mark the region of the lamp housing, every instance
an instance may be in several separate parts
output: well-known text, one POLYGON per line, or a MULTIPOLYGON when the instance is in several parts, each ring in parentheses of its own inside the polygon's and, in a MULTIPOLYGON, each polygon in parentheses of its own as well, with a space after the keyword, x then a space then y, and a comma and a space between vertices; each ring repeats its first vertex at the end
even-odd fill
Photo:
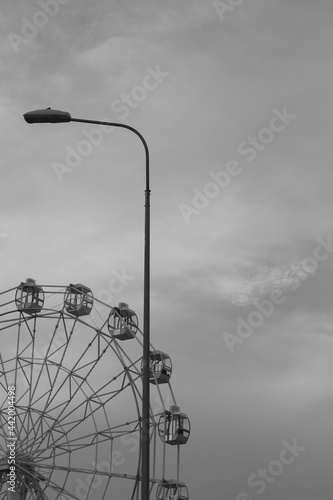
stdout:
POLYGON ((71 116, 68 112, 46 108, 47 109, 36 110, 28 112, 23 115, 26 122, 30 124, 37 123, 55 123, 68 122, 72 120, 71 116))

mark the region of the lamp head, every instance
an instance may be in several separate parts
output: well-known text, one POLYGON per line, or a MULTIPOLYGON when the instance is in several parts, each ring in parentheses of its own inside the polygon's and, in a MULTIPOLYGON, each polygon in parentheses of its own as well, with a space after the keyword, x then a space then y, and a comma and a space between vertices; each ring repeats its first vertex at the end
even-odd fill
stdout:
POLYGON ((30 124, 37 123, 54 123, 67 122, 71 121, 71 115, 67 112, 56 110, 49 108, 45 109, 37 110, 28 112, 23 115, 26 122, 30 124))

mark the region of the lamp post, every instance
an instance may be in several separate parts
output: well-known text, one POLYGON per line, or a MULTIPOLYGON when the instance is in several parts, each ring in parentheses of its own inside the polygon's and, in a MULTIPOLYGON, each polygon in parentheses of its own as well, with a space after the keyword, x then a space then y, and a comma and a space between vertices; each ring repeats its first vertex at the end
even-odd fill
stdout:
POLYGON ((134 128, 126 124, 83 119, 72 118, 68 112, 49 109, 38 110, 25 113, 24 118, 29 124, 38 123, 80 122, 101 125, 118 127, 128 129, 137 135, 140 139, 145 149, 146 167, 145 210, 144 239, 144 282, 143 345, 142 382, 143 387, 142 394, 142 404, 141 441, 141 500, 149 500, 150 462, 150 435, 149 431, 150 407, 150 387, 149 383, 150 343, 150 199, 149 176, 149 150, 146 142, 143 136, 134 128))

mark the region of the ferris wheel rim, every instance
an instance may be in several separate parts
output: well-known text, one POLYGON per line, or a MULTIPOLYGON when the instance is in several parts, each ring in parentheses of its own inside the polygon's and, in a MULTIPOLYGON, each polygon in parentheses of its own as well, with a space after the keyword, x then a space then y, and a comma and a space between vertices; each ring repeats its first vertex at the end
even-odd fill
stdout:
MULTIPOLYGON (((47 471, 48 475, 44 485, 40 485, 40 491, 43 496, 48 488, 58 490, 58 497, 62 492, 70 498, 76 498, 67 489, 56 484, 52 478, 55 472, 68 473, 64 480, 66 486, 69 474, 74 472, 92 475, 92 482, 96 476, 125 479, 139 483, 141 454, 139 449, 137 468, 135 474, 102 471, 97 468, 87 469, 75 467, 73 463, 71 447, 76 451, 94 446, 97 441, 101 444, 109 439, 113 440, 112 431, 116 433, 116 437, 128 435, 123 428, 119 431, 111 425, 106 416, 107 426, 85 436, 87 442, 83 443, 82 438, 71 438, 70 435, 82 422, 73 420, 72 426, 60 431, 63 414, 67 419, 71 413, 66 413, 66 402, 52 407, 53 400, 58 394, 51 383, 48 393, 53 394, 53 399, 46 394, 39 394, 39 399, 35 394, 35 388, 31 381, 38 385, 38 380, 33 378, 33 365, 39 365, 41 372, 44 368, 44 375, 53 369, 57 370, 54 380, 55 386, 60 373, 63 378, 62 384, 72 376, 78 364, 73 367, 62 366, 52 358, 58 351, 64 360, 67 347, 61 345, 55 350, 50 350, 58 325, 49 339, 49 346, 40 357, 33 355, 30 361, 27 348, 34 345, 41 323, 50 321, 69 326, 65 331, 69 343, 73 340, 75 324, 88 329, 93 335, 89 345, 97 345, 102 358, 107 352, 117 359, 121 368, 118 375, 113 380, 122 378, 128 383, 122 382, 121 389, 109 394, 111 401, 127 389, 131 391, 137 418, 126 423, 126 425, 135 425, 135 432, 141 431, 141 409, 140 404, 142 396, 140 386, 141 379, 140 356, 136 359, 130 356, 121 341, 106 331, 107 318, 102 325, 92 324, 83 317, 77 317, 66 310, 63 304, 59 303, 57 307, 44 307, 40 310, 31 313, 21 310, 9 309, 0 315, 0 332, 5 334, 13 327, 18 329, 14 376, 12 371, 6 372, 6 359, 0 354, 0 387, 5 388, 13 378, 16 386, 18 382, 18 373, 27 375, 29 368, 31 372, 26 381, 29 385, 22 397, 29 393, 30 401, 26 407, 22 406, 19 401, 17 406, 26 436, 21 448, 21 467, 27 477, 33 477, 35 469, 47 471), (47 433, 51 436, 56 426, 59 437, 52 442, 55 448, 60 443, 61 452, 50 453, 47 458, 50 463, 45 463, 45 453, 48 447, 41 447, 47 433), (30 335, 30 342, 20 348, 20 332, 24 327, 27 331, 26 336, 30 335), (61 410, 59 423, 51 424, 52 416, 48 410, 61 410), (44 425, 44 432, 42 436, 33 433, 34 427, 28 425, 29 420, 34 420, 37 429, 44 425), (31 443, 39 444, 39 450, 24 458, 23 453, 31 449, 31 443), (69 461, 67 466, 57 464, 57 461, 64 454, 69 461), (43 400, 46 408, 39 410, 35 405, 43 400), (16 314, 16 321, 11 321, 9 317, 16 314), (45 430, 49 424, 49 431, 45 430), (24 410, 26 415, 22 417, 24 410)), ((93 409, 93 402, 97 406, 91 411, 91 415, 97 414, 100 396, 104 397, 103 388, 107 389, 108 381, 93 395, 93 388, 89 386, 89 373, 77 383, 76 391, 84 393, 84 389, 91 390, 90 396, 87 396, 87 408, 93 409)), ((155 380, 158 393, 163 407, 159 413, 154 412, 151 404, 151 421, 156 431, 158 415, 167 409, 158 384, 155 380)), ((135 320, 131 326, 136 327, 136 341, 142 346, 141 338, 143 334, 135 320)), ((151 488, 165 476, 157 477, 150 477, 151 488)), ((58 289, 54 295, 59 295, 66 287, 55 285, 58 289)), ((174 404, 175 400, 169 381, 168 384, 174 404)), ((1 305, 10 305, 16 302, 12 300, 1 305)), ((0 453, 5 451, 0 441, 0 453)), ((161 352, 155 350, 151 344, 151 352, 161 352)), ((0 487, 0 500, 4 497, 0 487)), ((137 489, 134 485, 132 499, 137 489)), ((99 405, 104 410, 105 402, 99 405)), ((75 396, 76 392, 72 391, 71 396, 75 396)), ((125 426, 125 422, 118 427, 125 426)), ((36 472, 36 479, 40 473, 36 472)))

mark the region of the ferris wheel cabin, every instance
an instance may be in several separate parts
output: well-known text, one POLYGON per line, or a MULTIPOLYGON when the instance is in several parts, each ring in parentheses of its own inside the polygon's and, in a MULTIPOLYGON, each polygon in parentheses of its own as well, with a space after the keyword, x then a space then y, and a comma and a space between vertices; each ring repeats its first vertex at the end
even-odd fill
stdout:
POLYGON ((160 483, 157 492, 157 500, 189 500, 189 495, 188 490, 185 484, 182 482, 174 480, 165 480, 160 483))
POLYGON ((78 317, 80 316, 89 315, 92 309, 93 305, 93 294, 90 288, 81 284, 70 284, 67 288, 65 292, 64 301, 65 308, 67 312, 78 317))
POLYGON ((135 337, 138 327, 138 319, 136 314, 133 310, 129 309, 129 305, 123 302, 119 302, 118 307, 114 307, 111 312, 108 319, 108 329, 112 337, 116 338, 120 340, 127 340, 132 339, 135 337))
POLYGON ((172 363, 170 357, 166 354, 161 351, 155 351, 150 353, 150 360, 149 379, 150 383, 157 385, 158 384, 163 384, 168 382, 171 376, 172 370, 172 363))
POLYGON ((180 445, 185 444, 188 440, 190 433, 190 423, 189 419, 186 414, 180 412, 180 408, 177 406, 171 406, 169 411, 165 411, 161 416, 159 420, 158 427, 159 435, 162 441, 168 444, 173 445, 180 445))
POLYGON ((41 286, 36 285, 36 280, 29 278, 27 278, 26 282, 20 284, 16 291, 15 302, 18 310, 26 313, 32 315, 36 314, 41 311, 43 307, 45 298, 43 290, 41 286))

